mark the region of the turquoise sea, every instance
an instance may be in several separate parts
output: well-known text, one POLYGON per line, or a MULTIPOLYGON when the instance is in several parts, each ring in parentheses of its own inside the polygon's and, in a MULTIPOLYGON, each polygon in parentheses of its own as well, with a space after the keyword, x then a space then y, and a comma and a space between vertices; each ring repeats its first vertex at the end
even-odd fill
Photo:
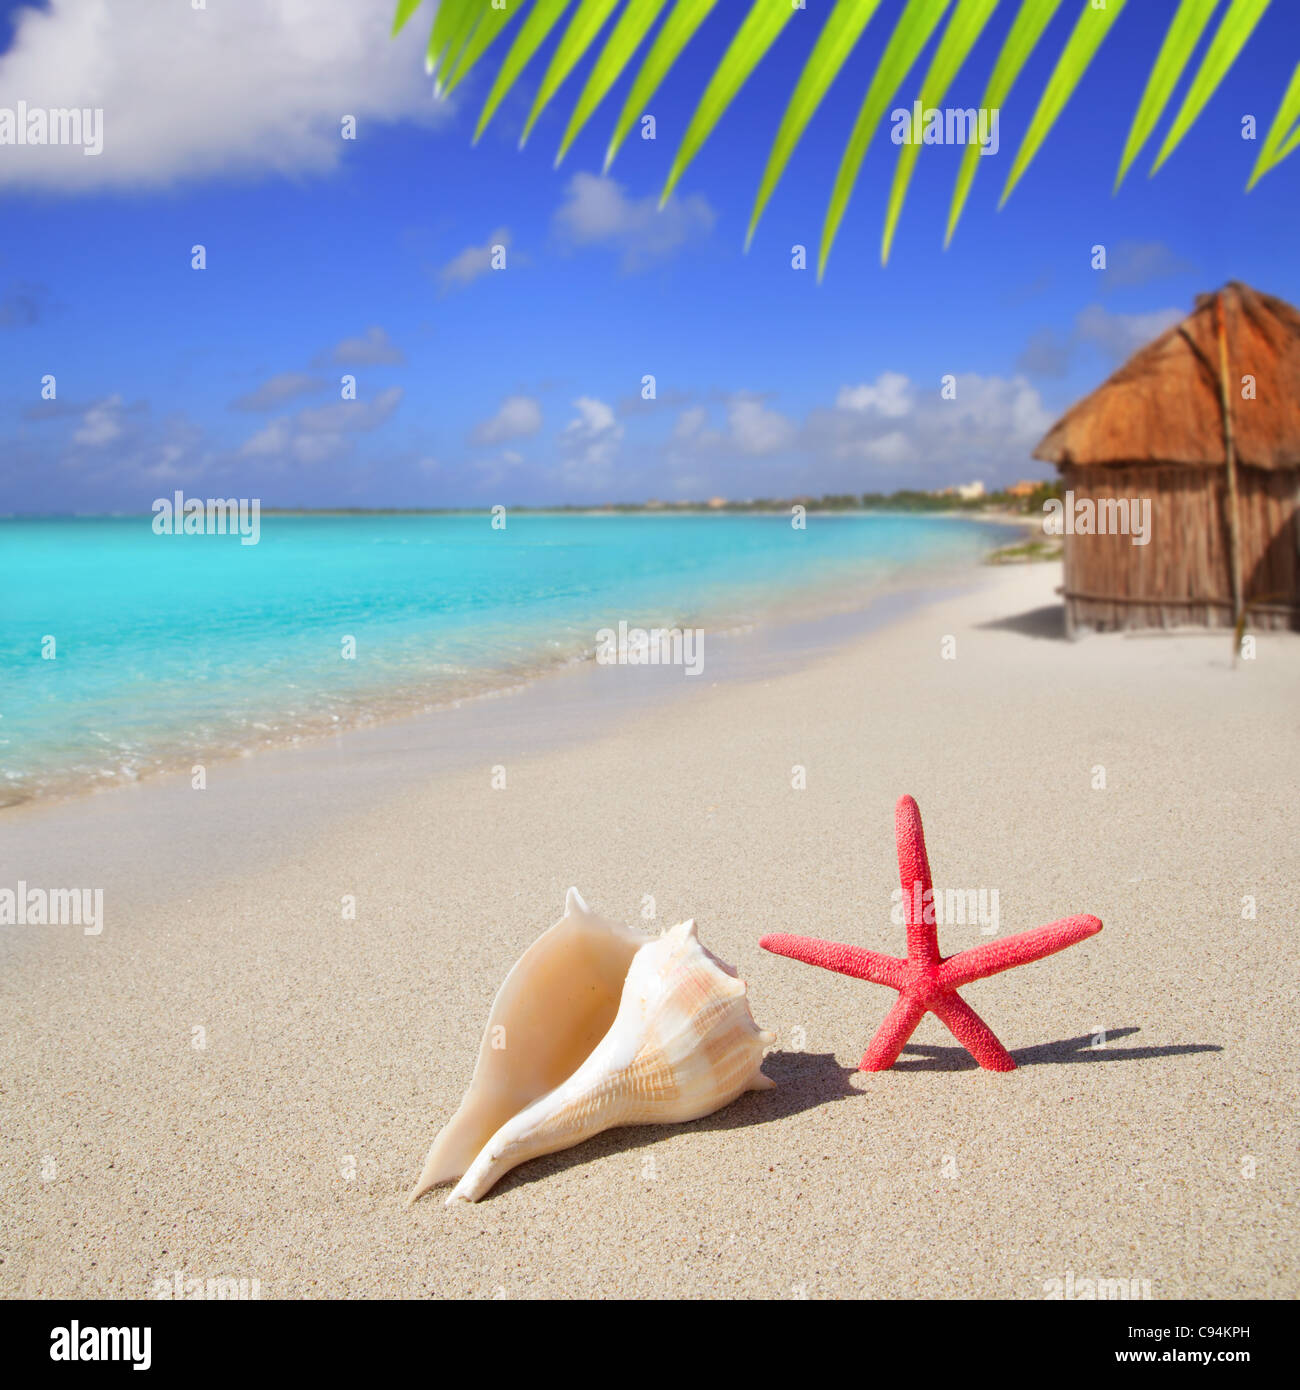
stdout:
POLYGON ((775 615, 862 606, 880 589, 966 564, 1002 541, 1002 529, 952 518, 843 513, 809 516, 806 530, 795 530, 787 514, 514 514, 496 531, 486 515, 262 516, 259 544, 242 546, 237 536, 156 535, 149 518, 0 520, 0 805, 47 793, 82 790, 221 755, 269 746, 426 708, 524 680, 593 652, 598 630, 619 625, 731 628, 775 615), (355 659, 344 659, 346 638, 354 639, 355 659))

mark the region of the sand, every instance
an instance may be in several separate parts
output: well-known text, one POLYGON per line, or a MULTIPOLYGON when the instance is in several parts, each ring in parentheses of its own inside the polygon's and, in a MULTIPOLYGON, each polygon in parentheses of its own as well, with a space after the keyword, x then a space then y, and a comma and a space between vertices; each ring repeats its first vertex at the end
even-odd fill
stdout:
MULTIPOLYGON (((1295 1143, 1300 639, 1262 635, 1256 658, 1232 670, 1226 635, 1059 640, 1058 566, 986 571, 975 589, 757 679, 696 682, 672 699, 633 700, 640 672, 609 670, 599 719, 552 695, 500 703, 449 764, 399 729, 357 776, 346 749, 272 755, 214 769, 207 793, 175 780, 5 815, 0 880, 104 885, 106 929, 92 938, 71 927, 2 927, 4 1052, 0 1075, 0 1292, 12 1296, 149 1296, 158 1281, 236 1279, 263 1297, 1045 1297, 1056 1280, 1129 1280, 1154 1297, 1293 1297, 1298 1293, 1295 1143), (781 1037, 764 1066, 778 1084, 696 1124, 616 1131, 515 1171, 478 1206, 403 1205, 428 1145, 467 1085, 491 997, 512 962, 559 914, 570 883, 603 915, 662 927, 693 915, 703 940, 748 979, 756 1019, 781 1037), (1103 933, 1059 955, 964 990, 1021 1065, 1009 1075, 978 1071, 936 1019, 927 1018, 892 1072, 854 1070, 893 993, 761 952, 763 932, 808 932, 901 955, 904 928, 891 923, 894 800, 905 791, 920 801, 937 886, 998 890, 1000 934, 1087 910, 1104 919, 1103 933)), ((939 928, 948 954, 989 939, 974 922, 939 928)))

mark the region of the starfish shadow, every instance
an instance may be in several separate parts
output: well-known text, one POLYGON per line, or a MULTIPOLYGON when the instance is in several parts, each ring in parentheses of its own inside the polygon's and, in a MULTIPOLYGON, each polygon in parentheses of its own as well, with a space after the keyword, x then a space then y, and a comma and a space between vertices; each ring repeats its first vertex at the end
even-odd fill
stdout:
POLYGON ((775 1052, 763 1058, 763 1070, 776 1084, 775 1089, 747 1092, 713 1115, 680 1124, 629 1126, 606 1131, 570 1149, 532 1159, 506 1174, 481 1200, 488 1201, 502 1194, 590 1161, 641 1149, 688 1131, 723 1131, 776 1121, 829 1102, 846 1099, 862 1093, 848 1083, 858 1069, 841 1065, 833 1054, 775 1052))
MULTIPOLYGON (((1092 1033, 1050 1043, 1012 1050, 1011 1055, 1018 1067, 1054 1063, 1097 1063, 1119 1061, 1136 1061, 1224 1050, 1219 1045, 1190 1043, 1159 1046, 1117 1048, 1111 1045, 1115 1039, 1127 1037, 1140 1031, 1136 1026, 1106 1030, 1106 1043, 1094 1047, 1092 1033)), ((901 1057, 894 1065, 894 1070, 948 1072, 978 1070, 979 1064, 960 1046, 948 1047, 908 1043, 902 1053, 916 1055, 901 1057)))

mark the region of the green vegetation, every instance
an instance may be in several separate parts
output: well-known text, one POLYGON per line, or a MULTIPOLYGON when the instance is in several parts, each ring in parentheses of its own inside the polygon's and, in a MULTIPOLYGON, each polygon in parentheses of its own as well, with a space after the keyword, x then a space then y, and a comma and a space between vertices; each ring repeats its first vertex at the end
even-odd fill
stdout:
MULTIPOLYGON (((963 499, 955 493, 903 489, 890 493, 838 494, 737 500, 620 502, 534 506, 511 505, 507 509, 513 513, 640 513, 710 512, 715 513, 789 513, 796 504, 811 512, 860 511, 912 512, 1005 515, 1011 513, 1027 516, 1041 515, 1045 500, 1062 495, 1059 483, 1053 481, 1040 483, 1032 492, 1022 496, 1006 491, 990 492, 977 499, 963 499)), ((262 515, 326 514, 331 515, 479 514, 487 508, 264 508, 262 515)))
POLYGON ((1026 541, 1000 548, 987 557, 987 563, 997 565, 1050 561, 1062 559, 1063 554, 1063 543, 1059 538, 1047 537, 1035 537, 1026 541))
MULTIPOLYGON (((548 37, 570 15, 537 90, 523 132, 524 139, 618 9, 620 0, 517 0, 501 7, 484 0, 439 0, 426 55, 441 92, 453 91, 522 12, 487 95, 475 136, 476 140, 548 37)), ((820 278, 875 130, 932 37, 943 30, 922 85, 923 103, 938 105, 994 16, 996 0, 909 0, 882 48, 842 156, 825 215, 819 261, 820 278)), ((556 164, 635 57, 664 11, 667 15, 637 71, 608 144, 606 168, 718 0, 627 0, 593 64, 571 113, 556 164)), ((750 219, 747 241, 815 112, 876 13, 880 0, 836 0, 793 91, 774 138, 750 219)), ((731 0, 738 21, 729 45, 712 72, 675 156, 662 194, 665 199, 796 11, 791 4, 754 0, 748 11, 731 0)), ((1050 134, 1113 26, 1121 28, 1128 0, 1084 1, 1033 112, 1002 193, 1004 203, 1050 134)), ((1218 0, 1181 0, 1149 72, 1119 164, 1117 188, 1156 128, 1218 10, 1218 0)), ((1269 8, 1270 0, 1232 0, 1216 27, 1151 167, 1154 174, 1182 142, 1269 8)), ((1001 109, 1063 1, 1022 0, 1004 36, 981 106, 1001 109)), ((1298 66, 1272 120, 1246 190, 1300 146, 1300 70, 1298 66)), ((901 145, 882 240, 882 261, 886 261, 920 146, 901 145)), ((951 238, 978 168, 979 145, 969 143, 948 208, 947 240, 951 238)), ((421 0, 397 0, 393 29, 396 34, 421 7, 421 0)))

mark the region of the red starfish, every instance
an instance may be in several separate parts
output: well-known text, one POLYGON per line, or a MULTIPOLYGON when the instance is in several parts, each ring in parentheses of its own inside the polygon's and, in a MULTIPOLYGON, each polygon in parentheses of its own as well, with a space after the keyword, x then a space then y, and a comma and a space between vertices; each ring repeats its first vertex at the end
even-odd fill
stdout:
POLYGON ((1014 1060, 985 1023, 956 993, 960 986, 1055 953, 1102 930, 1102 921, 1088 914, 1077 915, 944 958, 939 954, 932 902, 932 882, 918 806, 911 796, 902 796, 896 805, 896 838, 901 887, 906 908, 908 954, 905 960, 849 945, 780 933, 761 937, 760 945, 766 950, 898 990, 899 998, 869 1045, 861 1063, 861 1071, 889 1069, 926 1012, 933 1012, 983 1068, 1000 1072, 1016 1069, 1014 1060))

